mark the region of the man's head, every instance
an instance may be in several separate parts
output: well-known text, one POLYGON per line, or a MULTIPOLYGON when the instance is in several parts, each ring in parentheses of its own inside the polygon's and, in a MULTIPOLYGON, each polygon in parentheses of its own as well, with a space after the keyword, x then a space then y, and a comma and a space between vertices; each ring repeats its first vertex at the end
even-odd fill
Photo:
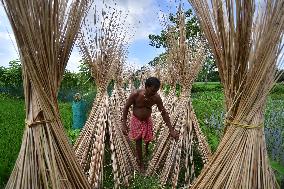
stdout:
POLYGON ((145 84, 146 94, 148 96, 152 96, 156 94, 160 87, 160 82, 158 78, 154 77, 150 77, 146 80, 145 84))

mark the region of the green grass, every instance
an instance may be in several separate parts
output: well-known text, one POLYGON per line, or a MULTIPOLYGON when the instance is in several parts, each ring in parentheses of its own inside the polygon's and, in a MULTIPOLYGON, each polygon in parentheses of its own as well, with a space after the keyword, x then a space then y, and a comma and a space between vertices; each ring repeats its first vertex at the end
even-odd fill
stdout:
POLYGON ((284 165, 282 165, 275 161, 270 161, 270 164, 275 173, 276 177, 276 178, 280 184, 280 182, 284 183, 284 165))
POLYGON ((24 109, 24 101, 14 98, 9 97, 4 95, 0 95, 0 102, 1 106, 0 111, 0 165, 0 188, 2 188, 7 181, 14 165, 21 146, 21 140, 23 135, 24 127, 25 110, 24 109))

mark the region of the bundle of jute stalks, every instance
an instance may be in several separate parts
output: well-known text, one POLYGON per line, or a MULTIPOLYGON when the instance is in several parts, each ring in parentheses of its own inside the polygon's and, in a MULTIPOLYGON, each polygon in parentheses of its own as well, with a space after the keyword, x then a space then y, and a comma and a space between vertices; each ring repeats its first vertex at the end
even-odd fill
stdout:
POLYGON ((195 182, 192 188, 268 188, 280 188, 270 167, 267 154, 264 133, 264 109, 268 94, 278 76, 277 71, 278 64, 282 62, 279 56, 283 51, 284 7, 284 0, 257 1, 251 0, 241 1, 235 0, 225 1, 217 0, 213 1, 201 0, 190 0, 193 7, 199 18, 201 26, 214 53, 225 95, 226 112, 225 122, 226 126, 224 135, 219 145, 217 150, 195 182))
POLYGON ((14 32, 21 60, 23 73, 26 113, 26 125, 22 141, 22 145, 15 165, 8 182, 5 188, 18 189, 43 188, 47 189, 52 188, 90 188, 87 180, 76 161, 74 152, 65 133, 63 125, 60 119, 57 97, 64 71, 71 53, 75 39, 80 28, 81 22, 91 3, 90 1, 77 1, 57 0, 43 1, 31 0, 27 1, 9 0, 3 0, 1 1, 9 19, 14 32))
POLYGON ((121 183, 126 185, 134 170, 138 168, 135 158, 127 140, 120 130, 121 121, 120 119, 122 110, 121 105, 125 97, 122 90, 122 67, 126 54, 126 31, 127 27, 123 25, 122 12, 115 8, 111 8, 106 4, 102 2, 103 6, 102 10, 96 7, 94 9, 95 14, 92 18, 95 20, 85 20, 84 25, 79 36, 79 45, 84 61, 90 65, 92 77, 95 79, 97 87, 97 95, 94 101, 93 106, 88 119, 74 146, 76 155, 79 162, 88 178, 89 182, 93 188, 99 188, 103 187, 103 183, 104 157, 107 139, 105 138, 109 137, 111 153, 112 165, 116 189, 121 183), (107 92, 107 87, 109 82, 114 79, 115 81, 115 86, 110 98, 107 92))
POLYGON ((193 150, 196 146, 198 152, 201 156, 204 164, 206 163, 210 154, 210 149, 200 129, 195 115, 192 108, 190 100, 190 92, 192 84, 203 64, 205 57, 204 46, 200 43, 194 51, 190 47, 186 39, 185 28, 185 16, 180 5, 178 12, 177 20, 178 22, 178 30, 170 26, 168 28, 167 41, 168 45, 166 55, 167 53, 166 64, 168 71, 169 84, 174 90, 165 98, 169 98, 165 102, 171 104, 165 106, 171 110, 169 110, 171 117, 171 123, 179 132, 179 137, 178 141, 173 141, 169 136, 169 131, 161 121, 160 131, 156 131, 158 137, 154 150, 152 158, 147 169, 147 174, 150 175, 158 174, 162 185, 171 182, 173 188, 176 188, 179 180, 181 185, 189 186, 192 181, 195 177, 194 173, 193 150), (178 83, 181 87, 181 95, 175 99, 175 87, 178 83), (183 180, 179 179, 181 171, 184 172, 183 180))

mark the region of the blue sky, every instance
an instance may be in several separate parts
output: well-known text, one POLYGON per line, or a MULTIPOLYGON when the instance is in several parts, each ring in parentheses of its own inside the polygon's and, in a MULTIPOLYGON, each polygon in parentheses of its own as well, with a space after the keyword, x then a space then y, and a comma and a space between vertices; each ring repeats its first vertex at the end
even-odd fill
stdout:
MULTIPOLYGON (((135 34, 131 40, 130 43, 128 58, 127 62, 137 68, 142 66, 146 64, 163 51, 163 49, 157 49, 149 45, 148 34, 159 34, 162 29, 160 24, 159 17, 161 17, 161 12, 175 11, 175 7, 178 1, 176 2, 172 0, 145 0, 141 1, 131 0, 117 0, 118 8, 126 12, 129 11, 127 22, 135 28, 135 34)), ((16 50, 16 45, 12 29, 11 28, 7 16, 1 4, 0 9, 0 66, 8 66, 10 61, 18 58, 18 54, 16 50)), ((67 66, 67 69, 73 71, 78 71, 79 60, 81 60, 81 56, 78 51, 77 47, 74 48, 67 66)), ((187 8, 189 6, 188 1, 182 1, 187 8)))

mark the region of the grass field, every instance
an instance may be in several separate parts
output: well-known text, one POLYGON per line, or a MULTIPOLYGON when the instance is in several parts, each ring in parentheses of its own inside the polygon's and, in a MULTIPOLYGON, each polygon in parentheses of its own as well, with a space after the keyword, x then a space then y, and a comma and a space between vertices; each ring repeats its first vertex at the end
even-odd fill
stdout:
MULTIPOLYGON (((17 157, 21 144, 22 134, 23 136, 25 113, 24 100, 1 94, 0 95, 0 177, 0 188, 3 188, 9 177, 17 157)), ((218 145, 223 132, 223 122, 224 110, 223 105, 224 97, 222 91, 222 87, 217 83, 210 83, 206 85, 202 84, 194 84, 192 97, 193 101, 193 106, 199 121, 202 130, 206 136, 209 144, 212 150, 215 151, 218 145)), ((271 164, 277 176, 278 182, 284 182, 284 106, 284 86, 277 86, 269 97, 266 109, 265 131, 268 151, 271 160, 271 164)), ((71 103, 60 103, 60 110, 62 119, 70 140, 74 142, 74 141, 79 132, 71 129, 72 123, 72 116, 71 103)), ((145 178, 140 175, 136 175, 136 177, 133 181, 131 188, 157 188, 159 185, 157 178, 145 178)), ((111 166, 110 165, 104 175, 106 179, 103 185, 107 188, 112 188, 113 184, 111 174, 111 166)), ((109 164, 110 162, 110 158, 106 157, 105 161, 109 164)))

